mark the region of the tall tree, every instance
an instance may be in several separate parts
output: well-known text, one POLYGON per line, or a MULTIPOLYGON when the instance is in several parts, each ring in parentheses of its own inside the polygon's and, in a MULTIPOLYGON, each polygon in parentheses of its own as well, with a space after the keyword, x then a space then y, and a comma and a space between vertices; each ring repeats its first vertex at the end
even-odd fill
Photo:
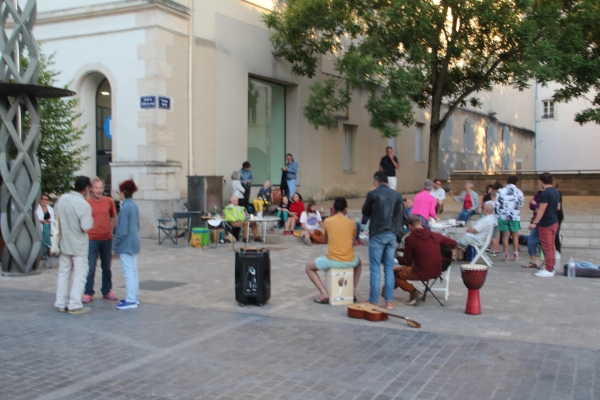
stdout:
POLYGON ((546 27, 544 35, 531 50, 530 64, 539 82, 543 84, 554 81, 562 85, 555 93, 554 100, 558 102, 567 102, 576 98, 585 98, 590 106, 582 110, 575 115, 575 120, 581 124, 592 122, 600 123, 600 2, 596 0, 549 0, 544 3, 544 10, 547 14, 546 18, 555 22, 546 27))
POLYGON ((371 92, 366 107, 371 116, 370 125, 378 130, 386 137, 394 137, 399 133, 394 124, 399 121, 406 127, 413 123, 413 103, 422 109, 431 107, 428 177, 433 178, 438 174, 440 137, 445 124, 457 107, 469 104, 476 107, 482 104, 476 93, 492 90, 495 85, 509 85, 521 90, 528 86, 529 72, 524 63, 528 46, 540 37, 540 17, 533 12, 533 0, 288 0, 287 5, 263 16, 265 23, 272 31, 271 40, 277 52, 289 62, 295 74, 312 77, 316 74, 321 55, 332 55, 336 57, 335 69, 346 79, 347 87, 331 79, 313 85, 311 97, 304 112, 314 126, 333 126, 333 113, 346 109, 351 99, 351 89, 363 87, 371 92))
MULTIPOLYGON (((84 131, 84 127, 75 127, 73 123, 81 114, 76 112, 79 100, 75 98, 66 100, 54 98, 39 98, 38 102, 41 116, 40 126, 41 130, 41 136, 37 154, 41 168, 41 180, 42 192, 59 195, 70 190, 75 178, 76 172, 80 170, 86 158, 82 153, 89 147, 80 145, 80 141, 84 131)), ((38 84, 45 86, 54 86, 60 73, 54 69, 54 55, 47 56, 40 54, 40 62, 38 84)), ((23 121, 24 131, 28 131, 31 122, 26 113, 23 121)), ((27 66, 28 60, 23 59, 22 63, 27 66)))

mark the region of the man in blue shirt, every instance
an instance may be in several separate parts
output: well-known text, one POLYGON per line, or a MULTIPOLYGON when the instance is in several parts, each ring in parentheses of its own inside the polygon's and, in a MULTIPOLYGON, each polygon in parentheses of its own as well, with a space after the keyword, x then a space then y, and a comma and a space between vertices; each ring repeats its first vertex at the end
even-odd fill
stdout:
POLYGON ((293 155, 289 152, 286 156, 286 165, 280 169, 287 172, 287 181, 289 192, 288 198, 292 198, 296 191, 296 178, 298 170, 298 163, 293 159, 293 155))
POLYGON ((251 185, 253 180, 253 176, 250 169, 251 165, 248 161, 245 161, 241 169, 239 170, 240 174, 240 179, 242 186, 245 190, 244 195, 244 203, 241 205, 247 208, 251 204, 249 200, 250 196, 251 189, 251 185))

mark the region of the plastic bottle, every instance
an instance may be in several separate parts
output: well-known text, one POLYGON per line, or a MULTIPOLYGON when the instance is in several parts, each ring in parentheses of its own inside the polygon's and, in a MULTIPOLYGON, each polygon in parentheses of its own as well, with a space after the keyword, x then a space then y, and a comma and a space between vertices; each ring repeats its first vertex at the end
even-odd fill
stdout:
POLYGON ((568 270, 567 275, 568 273, 568 278, 575 278, 575 263, 572 257, 571 257, 568 262, 568 270))

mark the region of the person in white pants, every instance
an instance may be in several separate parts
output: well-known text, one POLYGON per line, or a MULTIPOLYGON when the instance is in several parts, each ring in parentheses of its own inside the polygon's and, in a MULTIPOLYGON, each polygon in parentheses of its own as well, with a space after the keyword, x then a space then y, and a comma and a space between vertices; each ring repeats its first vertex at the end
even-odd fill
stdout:
POLYGON ((395 191, 397 186, 396 171, 399 167, 399 163, 397 157, 393 155, 393 149, 390 145, 386 149, 386 155, 382 157, 379 166, 379 170, 385 172, 388 178, 388 187, 395 191))
POLYGON ((92 310, 88 307, 84 307, 81 301, 88 274, 88 260, 89 241, 87 233, 93 226, 92 210, 85 198, 89 193, 91 186, 90 178, 85 176, 78 176, 75 181, 74 190, 60 197, 56 206, 56 216, 59 227, 59 234, 60 254, 55 307, 60 312, 67 312, 71 314, 83 314, 92 310), (72 283, 69 291, 71 277, 72 283))

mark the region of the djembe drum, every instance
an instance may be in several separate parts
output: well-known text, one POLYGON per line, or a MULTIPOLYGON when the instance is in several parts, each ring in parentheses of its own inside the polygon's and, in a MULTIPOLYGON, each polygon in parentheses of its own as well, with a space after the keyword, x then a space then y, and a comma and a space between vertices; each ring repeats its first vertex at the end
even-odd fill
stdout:
POLYGON ((488 267, 484 265, 470 264, 460 266, 463 284, 468 288, 468 295, 465 312, 466 314, 477 315, 481 314, 481 310, 479 290, 484 284, 487 274, 488 267))

